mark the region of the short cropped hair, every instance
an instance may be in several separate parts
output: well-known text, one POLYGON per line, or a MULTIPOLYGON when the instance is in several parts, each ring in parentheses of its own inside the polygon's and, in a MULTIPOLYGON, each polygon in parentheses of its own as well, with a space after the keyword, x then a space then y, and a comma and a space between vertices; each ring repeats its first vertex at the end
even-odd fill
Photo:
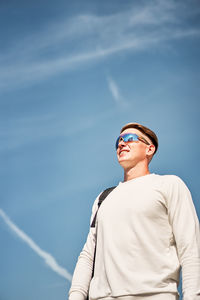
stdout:
POLYGON ((138 130, 148 137, 151 141, 154 146, 155 146, 155 150, 154 154, 155 154, 158 148, 158 139, 155 133, 150 129, 149 128, 138 123, 129 123, 125 125, 124 125, 121 130, 120 133, 121 133, 125 130, 129 128, 134 128, 138 130))

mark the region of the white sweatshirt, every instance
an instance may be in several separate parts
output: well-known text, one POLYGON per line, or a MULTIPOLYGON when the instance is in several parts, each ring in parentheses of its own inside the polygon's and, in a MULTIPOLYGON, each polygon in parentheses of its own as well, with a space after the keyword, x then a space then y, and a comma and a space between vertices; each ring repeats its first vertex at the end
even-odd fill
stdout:
MULTIPOLYGON (((171 299, 169 295, 178 295, 177 288, 179 280, 180 267, 182 267, 183 292, 184 300, 200 300, 200 236, 199 223, 189 190, 179 177, 172 175, 163 175, 149 174, 119 184, 106 198, 98 210, 96 228, 91 228, 86 242, 77 262, 69 295, 69 300, 84 300, 89 292, 90 299, 112 299, 116 297, 122 297, 132 296, 132 299, 138 299, 137 295, 143 295, 142 299, 150 299, 146 295, 159 295, 159 299, 171 299), (97 244, 94 276, 91 281, 95 243, 97 234, 97 244)), ((97 209, 98 196, 93 206, 92 219, 97 209)))

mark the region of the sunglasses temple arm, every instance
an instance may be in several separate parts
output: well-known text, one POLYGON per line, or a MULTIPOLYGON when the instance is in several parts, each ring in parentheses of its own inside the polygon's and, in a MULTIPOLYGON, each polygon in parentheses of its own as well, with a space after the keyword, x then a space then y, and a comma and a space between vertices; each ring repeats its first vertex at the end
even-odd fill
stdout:
POLYGON ((141 137, 138 138, 138 139, 148 145, 150 145, 150 144, 145 138, 141 137))

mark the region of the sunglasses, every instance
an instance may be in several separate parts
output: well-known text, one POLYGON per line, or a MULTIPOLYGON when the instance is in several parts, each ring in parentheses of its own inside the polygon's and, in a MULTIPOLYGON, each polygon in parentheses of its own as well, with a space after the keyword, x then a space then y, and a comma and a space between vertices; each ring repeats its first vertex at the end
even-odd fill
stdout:
POLYGON ((143 142, 148 145, 150 145, 150 144, 145 138, 141 137, 136 134, 128 133, 124 134, 121 134, 118 138, 116 142, 116 145, 115 146, 117 151, 119 144, 119 142, 122 141, 126 143, 137 141, 139 141, 143 142))

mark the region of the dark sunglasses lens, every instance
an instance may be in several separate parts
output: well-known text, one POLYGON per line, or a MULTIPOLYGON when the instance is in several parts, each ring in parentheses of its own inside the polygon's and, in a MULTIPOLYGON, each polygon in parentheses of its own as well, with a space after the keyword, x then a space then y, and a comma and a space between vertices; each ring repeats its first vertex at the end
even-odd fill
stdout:
POLYGON ((138 140, 138 136, 135 134, 126 134, 123 138, 124 142, 130 142, 137 141, 138 140))
POLYGON ((124 142, 129 142, 136 141, 138 140, 138 136, 135 134, 123 134, 125 135, 120 135, 117 140, 116 143, 116 150, 117 150, 119 143, 119 142, 121 139, 122 137, 124 142))
POLYGON ((117 150, 119 142, 120 137, 118 137, 118 138, 115 145, 116 150, 117 150))
POLYGON ((132 136, 128 135, 125 139, 124 137, 124 141, 127 142, 131 142, 135 140, 136 139, 132 136))

